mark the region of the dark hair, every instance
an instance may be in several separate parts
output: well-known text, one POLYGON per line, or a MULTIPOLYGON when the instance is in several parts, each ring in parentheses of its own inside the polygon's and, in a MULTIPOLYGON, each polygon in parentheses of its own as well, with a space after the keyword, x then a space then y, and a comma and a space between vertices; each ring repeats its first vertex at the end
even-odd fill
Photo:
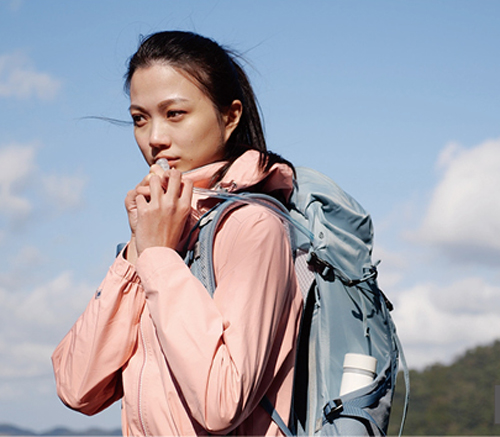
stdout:
POLYGON ((247 76, 240 64, 236 60, 234 54, 210 39, 191 32, 179 31, 163 31, 148 36, 143 39, 136 53, 129 59, 127 72, 125 76, 125 90, 129 94, 132 77, 137 69, 148 67, 156 63, 163 63, 184 71, 196 80, 201 89, 210 99, 220 114, 229 108, 234 100, 240 100, 243 107, 241 118, 237 127, 232 133, 225 146, 225 159, 229 162, 216 174, 214 182, 218 182, 233 162, 247 150, 252 149, 260 151, 260 165, 268 170, 275 162, 283 162, 287 164, 293 169, 292 165, 279 156, 267 150, 264 134, 256 98, 247 76))

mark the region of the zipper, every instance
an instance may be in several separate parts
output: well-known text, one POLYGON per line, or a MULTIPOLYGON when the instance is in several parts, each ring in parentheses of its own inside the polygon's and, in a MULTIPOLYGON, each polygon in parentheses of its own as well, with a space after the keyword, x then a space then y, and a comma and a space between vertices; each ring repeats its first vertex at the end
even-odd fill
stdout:
POLYGON ((142 387, 143 377, 145 369, 147 363, 148 355, 145 338, 143 330, 142 316, 139 327, 141 338, 142 343, 144 351, 144 355, 143 364, 139 375, 138 388, 138 414, 140 426, 144 436, 148 436, 146 429, 144 420, 142 412, 142 387))

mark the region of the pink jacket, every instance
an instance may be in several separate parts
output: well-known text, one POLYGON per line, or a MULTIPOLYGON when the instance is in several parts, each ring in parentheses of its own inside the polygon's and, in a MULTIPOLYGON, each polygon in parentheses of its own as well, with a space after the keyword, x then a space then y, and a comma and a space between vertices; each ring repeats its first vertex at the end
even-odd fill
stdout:
MULTIPOLYGON (((282 222, 262 206, 252 205, 234 211, 218 232, 214 247, 214 259, 217 287, 213 300, 176 251, 162 247, 149 248, 142 253, 134 267, 119 255, 85 311, 55 350, 52 358, 59 396, 68 407, 89 415, 97 413, 121 398, 123 435, 205 435, 209 433, 247 435, 282 435, 278 428, 258 403, 265 394, 283 418, 289 418, 296 342, 303 299, 297 284, 288 238, 282 222)), ((236 161, 223 179, 223 185, 239 190, 260 183, 259 189, 266 192, 278 190, 287 195, 291 192, 292 172, 286 165, 277 164, 265 175, 257 166, 258 154, 250 150, 236 161)), ((205 186, 221 164, 212 164, 188 173, 197 186, 205 186)), ((193 198, 193 221, 203 212, 204 198, 193 198)))

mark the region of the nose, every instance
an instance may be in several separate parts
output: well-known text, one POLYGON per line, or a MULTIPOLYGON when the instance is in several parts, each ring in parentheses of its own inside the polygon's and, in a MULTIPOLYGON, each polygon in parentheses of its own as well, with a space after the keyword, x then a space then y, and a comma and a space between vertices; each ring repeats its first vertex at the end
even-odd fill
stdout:
POLYGON ((149 138, 149 144, 151 148, 156 149, 162 149, 169 148, 171 144, 171 140, 167 124, 156 120, 151 123, 151 128, 149 138))

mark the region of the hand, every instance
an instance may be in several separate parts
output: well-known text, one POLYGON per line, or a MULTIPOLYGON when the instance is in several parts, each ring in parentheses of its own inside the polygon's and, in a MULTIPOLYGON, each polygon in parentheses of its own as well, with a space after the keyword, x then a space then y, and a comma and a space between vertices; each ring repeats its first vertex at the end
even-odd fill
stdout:
POLYGON ((129 191, 125 199, 125 206, 127 211, 132 237, 134 240, 137 224, 137 210, 136 199, 138 195, 142 195, 149 201, 150 197, 150 193, 149 182, 153 174, 163 177, 164 173, 165 173, 159 165, 155 164, 151 167, 150 172, 134 189, 129 191))
POLYGON ((127 211, 131 233, 131 238, 124 255, 127 260, 133 264, 136 262, 138 255, 136 245, 136 236, 135 236, 137 225, 137 210, 136 199, 139 194, 143 195, 146 199, 150 200, 150 194, 149 181, 152 175, 156 174, 163 177, 164 171, 159 165, 154 164, 150 169, 150 173, 132 190, 129 191, 125 199, 125 206, 127 211))
POLYGON ((188 179, 183 179, 179 170, 171 169, 164 172, 161 178, 155 173, 145 178, 148 185, 139 184, 135 191, 135 199, 131 199, 129 213, 131 229, 134 225, 135 242, 137 250, 139 256, 147 247, 163 247, 176 248, 182 235, 186 222, 191 210, 191 201, 193 189, 193 182, 188 179))

